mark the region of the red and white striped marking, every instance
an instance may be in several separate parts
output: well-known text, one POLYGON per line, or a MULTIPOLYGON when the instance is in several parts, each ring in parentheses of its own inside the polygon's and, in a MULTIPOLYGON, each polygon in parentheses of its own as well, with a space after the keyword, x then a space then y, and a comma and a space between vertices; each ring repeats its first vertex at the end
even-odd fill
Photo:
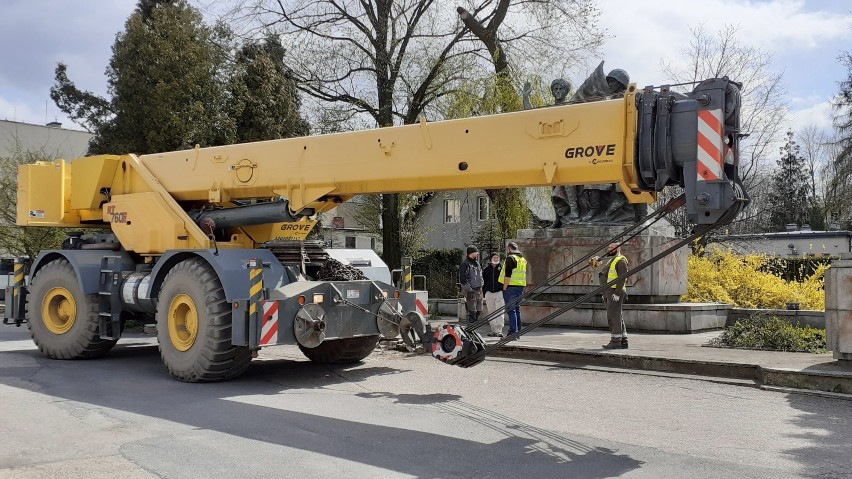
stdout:
POLYGON ((415 302, 418 311, 424 316, 428 316, 428 311, 424 304, 420 299, 416 299, 415 302))
POLYGON ((262 325, 260 345, 267 345, 277 343, 278 329, 278 321, 279 317, 278 313, 279 305, 278 301, 266 301, 262 302, 263 308, 262 325))
POLYGON ((721 113, 721 109, 713 110, 699 110, 698 115, 698 152, 697 156, 698 162, 697 167, 698 181, 707 180, 717 180, 722 177, 723 165, 723 159, 722 152, 726 147, 723 140, 723 127, 721 113))

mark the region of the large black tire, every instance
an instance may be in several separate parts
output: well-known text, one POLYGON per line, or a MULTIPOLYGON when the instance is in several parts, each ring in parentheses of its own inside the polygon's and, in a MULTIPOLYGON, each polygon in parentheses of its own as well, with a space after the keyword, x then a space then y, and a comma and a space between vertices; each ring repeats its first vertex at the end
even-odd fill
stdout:
POLYGON ((58 259, 47 264, 36 272, 30 285, 26 305, 26 319, 33 340, 43 355, 53 359, 75 359, 94 358, 103 356, 116 344, 117 340, 100 339, 99 335, 98 294, 84 295, 74 270, 66 259, 58 259), (43 317, 46 310, 49 316, 43 317))
POLYGON ((343 364, 359 362, 364 359, 372 353, 379 341, 380 336, 378 335, 324 341, 315 348, 307 348, 299 345, 300 349, 307 358, 314 362, 326 364, 343 364))
POLYGON ((213 269, 202 259, 196 258, 183 261, 174 266, 165 278, 159 293, 156 317, 158 342, 162 360, 172 376, 179 380, 189 382, 208 382, 232 379, 245 372, 251 361, 251 351, 246 347, 231 345, 232 333, 231 305, 226 299, 220 279, 213 269), (195 312, 196 334, 190 338, 176 333, 173 341, 172 335, 175 330, 170 328, 170 319, 176 325, 180 323, 180 317, 187 318, 193 307, 195 312))

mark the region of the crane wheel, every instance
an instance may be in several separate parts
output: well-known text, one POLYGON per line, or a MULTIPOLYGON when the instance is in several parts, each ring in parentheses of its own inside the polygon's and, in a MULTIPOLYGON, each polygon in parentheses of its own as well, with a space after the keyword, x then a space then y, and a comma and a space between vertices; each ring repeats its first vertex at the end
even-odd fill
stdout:
POLYGON ((64 259, 58 259, 50 262, 36 272, 32 280, 27 298, 26 311, 27 322, 34 343, 45 356, 54 359, 79 359, 100 357, 104 355, 116 344, 117 340, 101 339, 99 333, 98 294, 85 295, 74 270, 70 263, 64 259))
POLYGON ((323 341, 320 345, 314 348, 307 348, 299 344, 299 348, 306 357, 312 361, 317 363, 332 364, 343 364, 359 362, 364 359, 372 353, 379 341, 380 337, 378 334, 374 336, 367 336, 323 341))
POLYGON ((232 333, 231 305, 226 299, 222 284, 217 274, 207 262, 199 258, 193 258, 179 263, 172 268, 165 278, 159 293, 156 317, 158 342, 162 360, 173 377, 184 382, 208 382, 232 379, 245 372, 251 362, 251 351, 246 347, 231 345, 232 333))

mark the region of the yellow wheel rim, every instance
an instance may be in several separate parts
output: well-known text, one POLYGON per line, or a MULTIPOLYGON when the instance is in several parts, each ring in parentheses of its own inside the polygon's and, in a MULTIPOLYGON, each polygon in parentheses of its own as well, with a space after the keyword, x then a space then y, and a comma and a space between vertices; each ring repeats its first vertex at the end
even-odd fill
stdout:
POLYGON ((63 334, 69 331, 73 326, 75 322, 77 313, 77 306, 72 294, 66 288, 56 287, 48 291, 43 300, 42 305, 42 320, 49 331, 55 334, 63 334))
POLYGON ((198 330, 198 315, 196 307, 191 297, 186 294, 178 294, 172 301, 169 307, 168 325, 170 338, 173 345, 178 351, 187 351, 192 347, 196 339, 198 330))

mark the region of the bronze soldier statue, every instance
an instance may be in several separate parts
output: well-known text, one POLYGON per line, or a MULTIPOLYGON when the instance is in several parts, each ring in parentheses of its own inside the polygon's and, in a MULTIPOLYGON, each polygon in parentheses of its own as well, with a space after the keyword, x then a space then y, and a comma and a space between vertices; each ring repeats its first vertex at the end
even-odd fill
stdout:
MULTIPOLYGON (((552 189, 551 198, 556 217, 550 228, 559 228, 565 225, 580 222, 632 222, 639 212, 628 202, 619 185, 613 184, 579 186, 563 185, 556 186, 552 189)), ((614 69, 604 75, 603 60, 567 102, 566 99, 571 87, 570 83, 560 77, 551 83, 551 92, 554 98, 554 105, 588 102, 623 97, 629 84, 629 75, 623 69, 614 69)), ((528 81, 523 87, 523 101, 526 109, 533 108, 530 100, 531 86, 528 81)))

